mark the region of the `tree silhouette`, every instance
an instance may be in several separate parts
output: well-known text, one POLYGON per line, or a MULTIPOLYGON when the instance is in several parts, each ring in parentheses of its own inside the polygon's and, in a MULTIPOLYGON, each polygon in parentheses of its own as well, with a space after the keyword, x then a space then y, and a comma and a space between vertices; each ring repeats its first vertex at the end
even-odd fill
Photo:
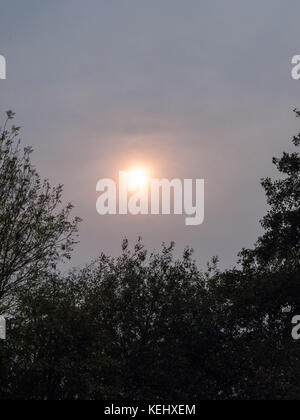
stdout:
MULTIPOLYGON (((239 262, 234 269, 222 272, 218 268, 218 258, 212 259, 205 272, 200 271, 193 259, 192 249, 186 249, 181 259, 175 259, 173 255, 174 244, 164 245, 159 252, 148 254, 140 239, 131 251, 127 239, 123 242, 121 255, 117 258, 103 255, 86 267, 74 270, 63 276, 51 267, 59 257, 67 255, 57 250, 58 226, 65 227, 70 235, 76 226, 66 221, 49 217, 52 223, 44 225, 50 213, 42 213, 43 223, 37 226, 45 233, 30 233, 34 227, 29 217, 30 211, 35 218, 36 207, 45 212, 45 205, 39 207, 41 191, 32 180, 34 199, 27 204, 26 196, 21 194, 26 224, 20 224, 25 251, 27 243, 26 229, 30 241, 47 250, 49 232, 51 252, 37 263, 34 258, 21 273, 17 270, 10 278, 10 287, 5 289, 8 297, 12 291, 16 296, 16 309, 8 324, 7 340, 0 343, 0 399, 40 399, 44 400, 85 399, 179 399, 183 400, 284 399, 299 399, 300 355, 299 343, 291 339, 291 322, 293 315, 300 314, 299 257, 299 153, 293 152, 273 160, 281 174, 279 180, 266 179, 262 181, 270 208, 262 223, 265 232, 258 240, 253 249, 242 250, 239 262), (14 287, 27 282, 29 278, 30 287, 14 287)), ((9 170, 11 163, 7 158, 8 177, 0 170, 2 191, 10 190, 10 178, 24 180, 26 172, 19 160, 18 170, 9 170)), ((4 241, 17 256, 19 252, 12 241, 17 231, 4 231, 4 241)), ((15 214, 13 205, 7 207, 7 226, 10 214, 15 214)), ((299 148, 300 134, 293 139, 294 147, 299 148)), ((0 162, 5 161, 5 153, 0 148, 0 162)), ((7 155, 13 160, 14 154, 9 146, 7 155)), ((20 203, 11 192, 11 202, 20 203)), ((71 242, 67 242, 66 251, 70 250, 71 242)), ((33 171, 33 180, 38 179, 33 171)))
POLYGON ((22 151, 18 139, 20 128, 13 125, 8 129, 8 123, 13 119, 14 113, 8 110, 5 125, 0 131, 0 194, 1 198, 0 205, 0 308, 5 305, 9 307, 19 288, 25 285, 29 287, 36 281, 40 281, 43 277, 43 273, 48 272, 55 268, 56 264, 64 258, 70 258, 70 253, 75 242, 74 235, 77 231, 78 217, 70 221, 71 205, 59 210, 62 194, 62 186, 52 188, 47 180, 42 181, 30 161, 32 149, 27 147, 22 151))

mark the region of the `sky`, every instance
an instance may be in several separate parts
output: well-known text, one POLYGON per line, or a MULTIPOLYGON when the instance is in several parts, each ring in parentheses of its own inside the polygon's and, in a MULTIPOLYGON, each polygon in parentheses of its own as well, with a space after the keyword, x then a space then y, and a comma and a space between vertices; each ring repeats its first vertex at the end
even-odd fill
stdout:
POLYGON ((176 241, 178 255, 187 245, 194 248, 197 261, 201 267, 214 255, 219 255, 222 267, 230 267, 236 262, 238 252, 244 247, 251 247, 261 232, 259 221, 267 211, 264 192, 260 185, 261 177, 276 175, 271 160, 290 148, 290 140, 299 128, 291 110, 300 105, 300 82, 291 79, 291 58, 300 53, 299 0, 265 0, 226 0, 54 0, 50 1, 30 0, 0 0, 0 52, 7 60, 7 80, 0 80, 0 122, 8 108, 17 112, 16 124, 22 126, 22 141, 35 149, 33 160, 42 177, 49 178, 52 184, 64 184, 64 200, 75 205, 74 213, 83 219, 80 228, 80 241, 73 255, 72 265, 87 263, 102 252, 119 255, 122 238, 127 237, 132 244, 140 235, 148 249, 158 249, 162 242, 176 241), (205 220, 202 226, 185 226, 184 216, 100 216, 96 211, 96 182, 102 178, 116 178, 118 171, 126 169, 137 162, 151 168, 151 175, 157 178, 206 179, 205 220))

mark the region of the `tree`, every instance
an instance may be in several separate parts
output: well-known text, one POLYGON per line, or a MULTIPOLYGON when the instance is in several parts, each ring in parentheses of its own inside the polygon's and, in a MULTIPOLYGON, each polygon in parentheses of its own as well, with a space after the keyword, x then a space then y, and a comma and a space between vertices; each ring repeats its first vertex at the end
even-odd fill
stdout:
POLYGON ((5 125, 0 131, 0 272, 0 304, 10 306, 11 301, 20 287, 25 285, 31 287, 32 283, 43 278, 42 273, 55 269, 58 262, 69 257, 75 242, 75 236, 79 219, 70 220, 70 213, 73 205, 69 204, 64 208, 59 209, 62 197, 62 186, 52 188, 47 180, 42 181, 30 160, 32 149, 27 147, 22 150, 18 139, 20 128, 12 125, 8 130, 7 126, 14 116, 13 111, 8 111, 5 125))
MULTIPOLYGON (((282 176, 277 180, 267 178, 262 180, 270 209, 261 222, 265 232, 258 240, 253 249, 244 249, 240 255, 241 267, 221 274, 218 284, 212 291, 213 295, 219 294, 220 306, 224 312, 228 327, 229 340, 240 344, 236 352, 232 346, 234 356, 240 367, 244 365, 242 372, 234 387, 237 394, 242 398, 259 398, 267 399, 300 398, 299 389, 300 364, 299 353, 299 344, 291 339, 291 319, 300 313, 300 265, 299 261, 300 231, 300 157, 298 151, 291 153, 284 153, 281 158, 274 158, 273 161, 282 176)), ((293 144, 297 149, 300 144, 300 134, 293 138, 293 144)), ((295 109, 296 116, 300 118, 300 112, 295 109)))
MULTIPOLYGON (((265 231, 263 236, 259 238, 253 250, 244 250, 241 254, 243 266, 246 267, 262 266, 271 270, 276 270, 284 267, 295 270, 299 270, 300 231, 300 157, 298 152, 292 153, 284 153, 280 159, 273 157, 273 161, 280 173, 286 176, 273 182, 270 178, 263 179, 262 184, 265 190, 270 210, 263 220, 262 225, 265 231)), ((295 147, 299 147, 300 143, 300 133, 292 139, 295 147)), ((300 111, 295 110, 296 116, 300 118, 300 111)))
POLYGON ((106 399, 174 397, 189 393, 184 389, 193 371, 192 360, 189 360, 189 348, 194 326, 191 321, 197 292, 199 273, 190 257, 191 253, 187 250, 182 261, 173 261, 172 255, 173 245, 163 248, 161 253, 148 256, 141 243, 137 243, 133 252, 129 252, 128 243, 124 241, 122 255, 116 259, 103 255, 92 264, 81 270, 75 270, 66 277, 52 275, 47 281, 29 291, 25 290, 19 295, 18 311, 9 324, 8 339, 0 348, 0 399, 16 398, 21 399, 106 399), (170 375, 175 376, 171 382, 170 375))
MULTIPOLYGON (((103 254, 91 264, 62 276, 49 267, 30 287, 17 288, 18 299, 14 316, 8 326, 8 340, 0 344, 0 399, 154 399, 211 400, 254 399, 299 399, 300 355, 299 343, 291 339, 291 322, 293 315, 300 313, 299 255, 299 155, 295 152, 273 160, 282 175, 279 180, 264 179, 262 183, 265 188, 270 209, 263 221, 264 233, 258 240, 253 249, 241 251, 239 265, 232 269, 223 272, 218 269, 218 259, 214 258, 205 272, 200 271, 192 257, 192 249, 187 249, 181 258, 175 259, 173 255, 174 244, 165 246, 158 252, 148 254, 140 240, 131 251, 127 239, 123 243, 121 256, 114 258, 103 254)), ((292 140, 297 148, 300 143, 300 134, 292 140)))

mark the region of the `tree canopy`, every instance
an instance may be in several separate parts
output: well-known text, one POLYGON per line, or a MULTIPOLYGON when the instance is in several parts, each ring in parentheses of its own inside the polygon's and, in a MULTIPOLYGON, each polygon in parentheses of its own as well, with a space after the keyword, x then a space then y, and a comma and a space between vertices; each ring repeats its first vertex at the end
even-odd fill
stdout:
POLYGON ((7 340, 0 343, 0 399, 40 399, 44 400, 143 399, 221 400, 244 399, 300 399, 299 380, 300 375, 299 342, 293 341, 291 335, 291 322, 293 315, 300 314, 299 261, 299 177, 300 159, 297 149, 300 143, 300 134, 293 139, 296 151, 272 160, 281 174, 278 180, 262 179, 270 210, 261 222, 264 232, 253 248, 243 250, 234 269, 223 271, 218 268, 218 259, 214 257, 205 270, 200 270, 193 258, 193 250, 187 248, 180 259, 174 257, 174 244, 164 244, 159 252, 148 253, 140 239, 131 250, 127 240, 123 240, 121 256, 114 258, 103 254, 90 264, 63 275, 56 268, 57 261, 70 255, 77 220, 69 222, 70 206, 59 212, 55 211, 61 199, 61 187, 51 190, 47 181, 42 183, 30 163, 30 150, 26 149, 22 155, 18 146, 13 146, 13 139, 19 130, 14 128, 9 132, 4 128, 0 144, 0 189, 2 198, 0 206, 1 253, 0 302, 9 298, 12 292, 16 299, 15 311, 8 324, 7 340))
POLYGON ((79 219, 70 220, 70 213, 73 205, 69 204, 64 208, 60 208, 62 196, 62 185, 52 188, 48 180, 42 181, 39 175, 30 160, 32 149, 28 146, 22 150, 18 139, 20 128, 13 125, 8 128, 9 123, 15 115, 12 111, 7 111, 7 119, 3 128, 0 128, 0 260, 0 304, 5 304, 9 307, 19 288, 23 286, 32 286, 32 282, 42 280, 44 274, 56 268, 57 263, 66 258, 70 258, 79 219))

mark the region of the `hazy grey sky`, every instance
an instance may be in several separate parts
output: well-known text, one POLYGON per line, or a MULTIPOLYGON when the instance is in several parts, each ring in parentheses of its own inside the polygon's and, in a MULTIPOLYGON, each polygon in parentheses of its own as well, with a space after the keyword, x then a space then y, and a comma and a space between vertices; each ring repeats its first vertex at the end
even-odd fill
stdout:
POLYGON ((80 231, 81 242, 74 254, 73 264, 87 262, 102 251, 118 253, 124 235, 133 241, 140 234, 149 247, 158 247, 162 241, 176 240, 178 253, 187 245, 195 247, 197 260, 202 264, 213 255, 219 255, 226 266, 234 263, 238 251, 244 246, 251 246, 260 232, 259 221, 266 211, 265 198, 259 183, 261 177, 275 174, 270 159, 289 147, 289 139, 298 129, 291 110, 300 104, 300 83, 291 79, 291 57, 300 53, 300 0, 255 0, 251 2, 239 0, 80 0, 0 0, 0 51, 7 59, 7 81, 0 81, 0 114, 10 107, 17 112, 17 123, 23 126, 22 136, 24 143, 32 145, 35 150, 34 160, 42 176, 50 178, 52 182, 65 184, 65 199, 76 204, 76 214, 84 219, 80 231), (100 217, 95 211, 97 179, 105 177, 114 177, 119 169, 124 169, 136 161, 142 161, 153 167, 156 177, 206 178, 206 216, 204 226, 186 228, 183 217, 152 216, 142 217, 100 217))

